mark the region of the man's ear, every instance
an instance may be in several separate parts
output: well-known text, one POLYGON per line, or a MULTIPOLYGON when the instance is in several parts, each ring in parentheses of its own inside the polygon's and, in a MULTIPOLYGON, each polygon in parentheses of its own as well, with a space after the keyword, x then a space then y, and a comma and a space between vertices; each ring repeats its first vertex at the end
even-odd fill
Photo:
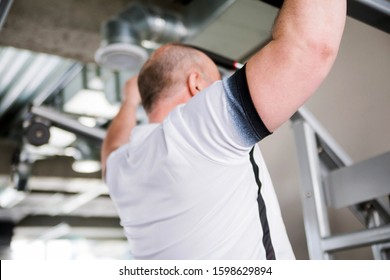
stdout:
POLYGON ((187 83, 187 84, 191 97, 195 96, 198 92, 202 90, 201 86, 199 85, 201 84, 200 77, 199 73, 195 72, 193 72, 188 76, 187 83))

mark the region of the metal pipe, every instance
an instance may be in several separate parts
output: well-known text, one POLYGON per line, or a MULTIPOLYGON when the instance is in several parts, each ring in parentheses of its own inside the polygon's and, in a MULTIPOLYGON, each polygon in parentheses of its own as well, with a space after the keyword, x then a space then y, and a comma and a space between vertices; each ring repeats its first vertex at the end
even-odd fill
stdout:
POLYGON ((390 2, 387 0, 356 0, 354 1, 359 2, 379 11, 387 15, 388 16, 390 16, 390 2))
POLYGON ((82 64, 78 63, 73 63, 68 69, 59 79, 55 81, 51 84, 36 97, 33 102, 33 106, 39 106, 43 104, 49 96, 53 95, 53 93, 57 92, 62 89, 79 74, 83 67, 82 64))
POLYGON ((298 119, 302 119, 308 123, 313 129, 316 133, 327 145, 334 153, 345 166, 349 166, 353 164, 353 160, 350 157, 338 144, 333 138, 326 130, 310 112, 309 110, 304 107, 301 107, 296 114, 293 115, 291 119, 293 122, 298 119))
POLYGON ((335 236, 322 240, 321 244, 324 251, 331 252, 359 247, 366 246, 366 245, 382 243, 390 241, 390 225, 359 231, 352 233, 335 236))
MULTIPOLYGON (((347 2, 351 2, 350 5, 352 2, 352 1, 360 3, 366 6, 370 7, 383 13, 387 15, 390 15, 390 2, 387 0, 350 0, 347 2)), ((282 0, 259 0, 261 1, 276 7, 279 8, 282 6, 283 2, 282 0)))
POLYGON ((310 259, 328 259, 331 257, 321 249, 321 239, 330 236, 330 229, 324 194, 323 192, 321 178, 319 177, 320 171, 319 172, 320 166, 319 159, 317 155, 317 147, 314 130, 309 124, 301 119, 293 122, 293 128, 296 141, 299 163, 299 168, 301 183, 301 193, 305 231, 307 240, 310 259))
POLYGON ((204 49, 200 47, 191 45, 186 45, 188 46, 203 52, 204 53, 211 58, 214 62, 216 64, 228 70, 236 70, 242 68, 243 66, 244 65, 239 62, 218 54, 208 50, 204 49))
POLYGON ((104 139, 106 134, 105 130, 98 128, 88 127, 81 124, 77 121, 64 114, 49 108, 42 106, 36 107, 38 106, 31 106, 30 112, 35 116, 41 117, 48 120, 52 122, 52 124, 60 128, 91 139, 96 141, 100 144, 104 139))
POLYGON ((0 0, 0 32, 10 9, 13 2, 13 0, 0 0))
POLYGON ((145 48, 151 51, 166 43, 173 42, 187 42, 205 26, 211 21, 215 19, 224 11, 233 4, 236 0, 219 0, 209 1, 205 0, 191 1, 187 4, 181 3, 174 3, 167 6, 156 0, 146 2, 136 1, 126 9, 115 17, 105 22, 102 26, 102 30, 103 40, 101 46, 95 54, 95 60, 102 66, 110 69, 119 70, 128 68, 138 70, 142 65, 148 55, 145 48), (119 55, 122 59, 117 59, 119 55))

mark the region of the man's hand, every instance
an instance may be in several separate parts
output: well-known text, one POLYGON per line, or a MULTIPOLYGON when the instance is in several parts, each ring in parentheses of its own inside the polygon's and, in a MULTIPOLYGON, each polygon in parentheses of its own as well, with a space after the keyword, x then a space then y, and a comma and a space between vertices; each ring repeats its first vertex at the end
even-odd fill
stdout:
POLYGON ((102 165, 103 177, 105 176, 106 162, 109 155, 115 150, 128 142, 131 134, 132 129, 136 126, 136 115, 137 109, 141 102, 140 94, 138 88, 137 82, 138 76, 134 76, 127 81, 124 87, 123 94, 123 100, 122 105, 116 117, 112 121, 107 133, 106 137, 103 143, 101 153, 101 159, 102 165))

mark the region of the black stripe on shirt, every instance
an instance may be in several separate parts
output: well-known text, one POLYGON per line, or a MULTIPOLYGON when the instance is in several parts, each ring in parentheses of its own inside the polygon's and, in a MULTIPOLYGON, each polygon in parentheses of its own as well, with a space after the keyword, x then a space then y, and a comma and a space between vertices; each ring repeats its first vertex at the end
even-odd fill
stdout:
POLYGON ((276 259, 274 249, 272 243, 269 226, 266 211, 265 203, 263 198, 261 194, 261 186, 262 186, 261 182, 259 178, 259 168, 257 164, 254 159, 254 147, 250 152, 250 159, 254 173, 256 182, 258 186, 258 196, 257 200, 258 204, 260 220, 263 232, 263 236, 262 241, 266 252, 266 256, 267 260, 274 260, 276 259))

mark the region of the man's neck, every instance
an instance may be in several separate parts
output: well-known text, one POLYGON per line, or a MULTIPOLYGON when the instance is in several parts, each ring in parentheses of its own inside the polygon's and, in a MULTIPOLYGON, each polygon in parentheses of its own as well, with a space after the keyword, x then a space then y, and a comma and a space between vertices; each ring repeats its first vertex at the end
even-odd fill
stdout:
POLYGON ((191 97, 189 94, 181 93, 183 94, 178 94, 158 101, 151 112, 148 115, 149 123, 162 123, 163 121, 173 109, 175 109, 178 105, 186 103, 191 97))
POLYGON ((162 122, 168 114, 169 112, 163 114, 163 113, 159 111, 160 112, 156 112, 154 111, 149 114, 148 113, 148 117, 149 123, 162 123, 162 122))
POLYGON ((148 114, 148 117, 149 123, 162 123, 169 113, 179 105, 183 103, 168 103, 164 102, 164 104, 158 104, 154 110, 148 114))

